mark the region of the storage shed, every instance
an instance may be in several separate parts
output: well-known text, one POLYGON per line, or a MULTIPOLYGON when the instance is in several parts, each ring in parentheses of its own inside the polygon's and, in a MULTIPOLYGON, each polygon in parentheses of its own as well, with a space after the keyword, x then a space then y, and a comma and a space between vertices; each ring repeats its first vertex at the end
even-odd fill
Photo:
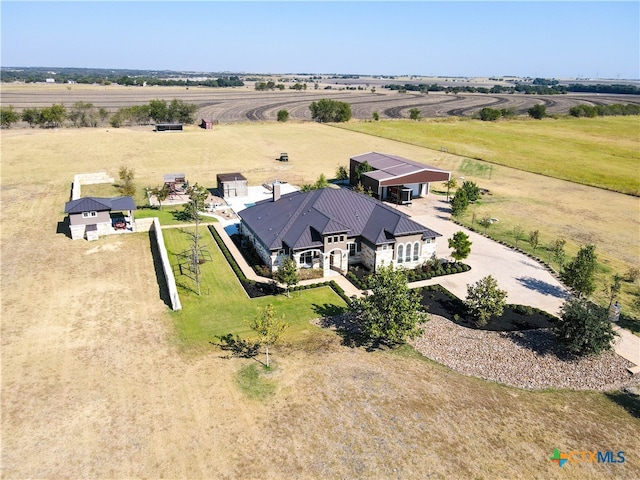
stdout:
POLYGON ((248 180, 240 173, 226 173, 217 175, 217 188, 220 194, 224 198, 248 196, 248 180))
POLYGON ((213 122, 212 120, 207 118, 203 118, 201 121, 200 126, 201 128, 206 129, 212 129, 213 127, 213 122))

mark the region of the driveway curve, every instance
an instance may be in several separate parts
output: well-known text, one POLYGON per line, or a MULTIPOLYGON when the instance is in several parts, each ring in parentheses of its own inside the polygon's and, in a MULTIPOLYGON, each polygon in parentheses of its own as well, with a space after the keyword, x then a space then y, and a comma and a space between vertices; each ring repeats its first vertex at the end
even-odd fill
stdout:
POLYGON ((472 243, 470 256, 464 260, 472 269, 466 272, 413 283, 414 286, 440 284, 463 300, 467 294, 467 284, 471 284, 491 274, 497 281, 500 288, 508 292, 507 302, 536 307, 556 315, 570 292, 543 265, 527 256, 457 224, 450 220, 450 206, 444 197, 432 195, 414 200, 411 206, 398 206, 397 208, 410 216, 416 221, 441 234, 438 240, 436 253, 439 258, 450 258, 451 250, 448 246, 448 240, 458 231, 465 231, 472 243))

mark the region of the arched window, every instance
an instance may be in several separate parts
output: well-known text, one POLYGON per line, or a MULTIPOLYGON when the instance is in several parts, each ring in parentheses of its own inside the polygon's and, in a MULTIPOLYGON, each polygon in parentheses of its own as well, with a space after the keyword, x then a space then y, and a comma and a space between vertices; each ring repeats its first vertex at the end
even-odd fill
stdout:
POLYGON ((413 251, 413 261, 418 261, 419 257, 419 251, 420 247, 419 242, 415 242, 414 244, 413 251))
POLYGON ((397 254, 397 263, 402 263, 404 259, 403 258, 403 245, 398 245, 397 254))
POLYGON ((407 262, 411 262, 411 244, 409 243, 407 243, 405 249, 405 261, 407 262))

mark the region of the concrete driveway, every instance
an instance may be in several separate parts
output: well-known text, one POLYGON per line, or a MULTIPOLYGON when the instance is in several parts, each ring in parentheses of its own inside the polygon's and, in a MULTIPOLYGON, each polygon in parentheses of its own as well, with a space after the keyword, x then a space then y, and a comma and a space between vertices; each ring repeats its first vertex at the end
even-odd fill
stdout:
POLYGON ((556 315, 568 295, 567 291, 555 277, 542 265, 526 256, 454 223, 450 220, 449 205, 444 197, 436 195, 431 195, 415 200, 411 206, 397 206, 399 210, 409 215, 416 221, 443 235, 438 240, 436 253, 439 258, 450 258, 451 250, 448 246, 448 240, 458 231, 464 231, 469 237, 472 243, 470 256, 463 261, 472 267, 468 272, 436 278, 418 283, 426 285, 439 283, 463 300, 467 294, 467 284, 471 284, 488 275, 492 275, 497 281, 500 288, 508 292, 507 302, 536 307, 556 315))

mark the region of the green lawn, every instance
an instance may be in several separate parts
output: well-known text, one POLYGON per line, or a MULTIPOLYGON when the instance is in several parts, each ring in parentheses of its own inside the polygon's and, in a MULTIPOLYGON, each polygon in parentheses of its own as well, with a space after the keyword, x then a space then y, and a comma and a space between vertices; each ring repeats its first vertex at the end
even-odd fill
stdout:
MULTIPOLYGON (((173 207, 166 206, 161 209, 154 207, 138 207, 134 214, 135 218, 138 219, 153 217, 158 217, 161 225, 178 225, 186 223, 193 223, 189 221, 179 220, 174 215, 183 211, 183 205, 178 206, 171 206, 173 207)), ((213 222, 218 221, 210 217, 204 217, 202 221, 205 223, 208 222, 213 222)))
POLYGON ((489 122, 467 119, 454 119, 419 121, 357 122, 335 125, 343 128, 438 150, 445 149, 450 153, 503 165, 556 178, 633 195, 640 196, 640 176, 638 168, 640 157, 640 118, 636 116, 622 117, 576 118, 571 117, 551 118, 541 120, 520 120, 489 122))
MULTIPOLYGON (((329 287, 323 287, 301 291, 292 292, 290 298, 281 295, 250 299, 247 295, 206 228, 201 227, 201 244, 211 253, 212 261, 201 264, 201 297, 195 293, 195 282, 184 275, 175 274, 183 310, 172 313, 176 330, 180 345, 187 349, 198 349, 215 340, 215 336, 231 333, 246 337, 254 336, 246 321, 256 316, 259 310, 269 303, 273 304, 278 315, 283 316, 290 326, 283 336, 283 341, 288 342, 303 340, 312 332, 320 333, 322 330, 310 324, 309 320, 319 317, 327 309, 344 308, 346 303, 329 287)), ((175 272, 177 264, 176 254, 189 248, 190 238, 183 229, 163 229, 165 243, 175 272)))

